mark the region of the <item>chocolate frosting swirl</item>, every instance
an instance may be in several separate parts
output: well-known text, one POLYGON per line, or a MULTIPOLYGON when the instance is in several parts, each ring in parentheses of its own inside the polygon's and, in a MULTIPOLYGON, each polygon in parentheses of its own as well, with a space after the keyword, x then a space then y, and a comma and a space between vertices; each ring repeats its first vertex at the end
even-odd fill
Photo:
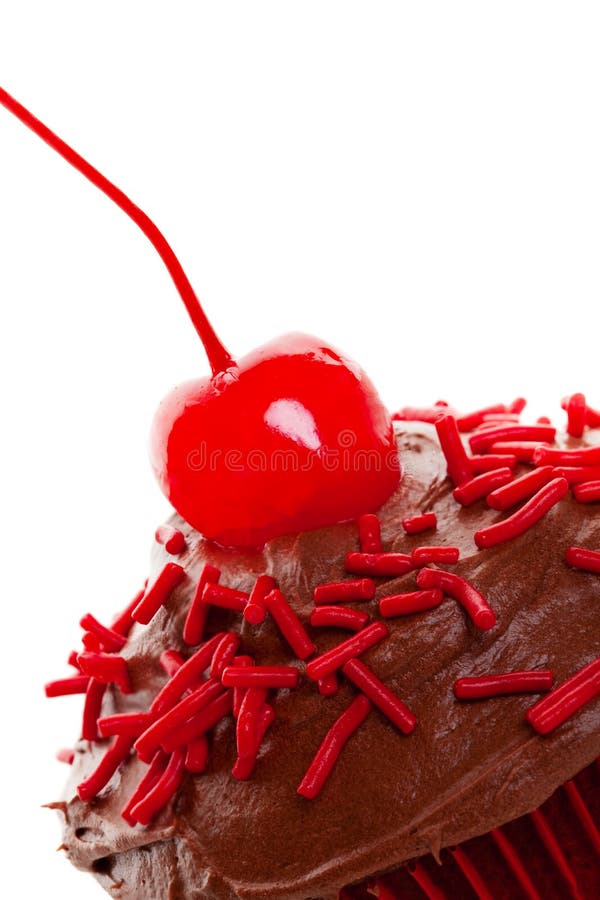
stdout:
MULTIPOLYGON (((277 719, 265 738, 254 774, 248 782, 237 782, 230 774, 235 758, 234 721, 225 719, 212 734, 210 766, 204 775, 186 778, 178 794, 149 827, 130 828, 119 814, 146 768, 133 756, 95 800, 87 804, 78 799, 75 786, 95 767, 107 744, 79 744, 65 800, 55 805, 65 816, 64 848, 74 865, 92 872, 113 897, 141 900, 235 900, 336 898, 341 887, 482 833, 536 808, 557 788, 600 754, 600 697, 592 701, 547 738, 536 735, 523 716, 536 697, 512 696, 467 703, 455 700, 451 687, 458 677, 525 668, 551 668, 558 683, 600 654, 600 577, 568 568, 563 557, 569 544, 600 549, 599 507, 579 505, 568 495, 525 535, 490 550, 478 551, 472 534, 499 517, 481 503, 464 510, 456 505, 433 429, 420 423, 403 423, 397 439, 403 467, 402 485, 379 512, 385 549, 404 551, 427 542, 459 546, 462 558, 454 570, 480 589, 497 615, 497 625, 487 633, 477 630, 456 602, 449 601, 426 613, 388 621, 391 636, 363 657, 370 667, 414 712, 419 720, 413 735, 403 737, 375 708, 346 746, 320 796, 309 802, 295 792, 325 733, 355 695, 355 688, 343 682, 337 695, 324 699, 306 677, 295 691, 279 690, 274 700, 277 719), (403 518, 430 509, 437 514, 436 533, 407 537, 400 526, 403 518)), ((317 583, 345 578, 344 556, 359 547, 355 524, 345 524, 274 540, 257 554, 228 552, 209 545, 176 516, 170 521, 186 533, 188 549, 181 560, 189 576, 147 627, 135 630, 125 649, 135 693, 128 696, 108 691, 104 712, 145 709, 166 679, 157 658, 169 646, 188 654, 181 637, 186 612, 202 566, 208 561, 222 569, 222 584, 249 591, 259 573, 271 573, 305 624, 313 607, 312 592, 317 583)), ((241 632, 243 648, 261 664, 291 664, 291 652, 270 620, 252 627, 239 616, 215 610, 210 617, 210 633, 225 627, 241 632)), ((414 573, 397 579, 378 579, 377 596, 415 589, 414 573)), ((340 641, 340 631, 312 629, 320 653, 340 641)), ((169 558, 158 544, 153 551, 153 574, 169 558)), ((376 601, 356 605, 379 618, 376 601)))

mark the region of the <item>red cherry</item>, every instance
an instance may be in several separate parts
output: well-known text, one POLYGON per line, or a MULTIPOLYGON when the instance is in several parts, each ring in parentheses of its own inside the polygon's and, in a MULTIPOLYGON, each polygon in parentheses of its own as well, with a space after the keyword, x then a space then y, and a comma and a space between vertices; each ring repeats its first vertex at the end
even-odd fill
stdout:
POLYGON ((150 452, 153 467, 162 489, 176 510, 202 534, 226 546, 256 546, 275 536, 344 521, 378 508, 390 495, 399 481, 399 468, 391 420, 369 379, 358 365, 312 336, 291 333, 256 350, 213 378, 192 381, 178 387, 161 403, 152 429, 150 452))
POLYGON ((190 382, 175 389, 159 408, 152 432, 151 459, 161 487, 179 513, 203 534, 227 546, 256 546, 275 536, 343 521, 377 509, 395 489, 400 476, 391 419, 361 367, 315 338, 303 335, 288 335, 252 352, 236 364, 215 334, 173 250, 155 224, 127 196, 1 87, 0 102, 120 207, 138 225, 157 250, 172 277, 205 348, 213 373, 211 378, 190 382))

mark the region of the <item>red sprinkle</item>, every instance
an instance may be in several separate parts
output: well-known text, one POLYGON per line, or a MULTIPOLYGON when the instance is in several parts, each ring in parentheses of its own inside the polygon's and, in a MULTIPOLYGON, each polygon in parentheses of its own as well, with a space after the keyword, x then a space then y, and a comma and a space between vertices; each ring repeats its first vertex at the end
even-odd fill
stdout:
POLYGON ((534 461, 537 466, 544 465, 585 466, 600 465, 600 446, 596 446, 570 450, 547 447, 539 447, 534 454, 534 461))
POLYGON ((137 738, 148 728, 151 720, 149 714, 144 712, 131 712, 110 715, 103 718, 99 718, 98 723, 99 732, 104 738, 121 735, 137 738))
POLYGON ((128 758, 133 744, 133 738, 127 735, 119 735, 114 741, 102 758, 94 771, 76 787, 79 797, 82 801, 90 801, 106 786, 120 765, 128 758))
POLYGON ((586 403, 585 396, 580 393, 576 393, 568 398, 566 411, 568 419, 567 424, 567 432, 571 437, 582 438, 586 420, 586 403))
POLYGON ((123 611, 116 616, 112 624, 112 630, 127 637, 134 624, 133 613, 136 608, 144 596, 147 585, 147 581, 144 586, 134 597, 123 611))
POLYGON ((553 469, 555 477, 564 477, 570 485, 576 485, 592 481, 600 480, 600 464, 593 466, 558 466, 553 469))
POLYGON ((75 751, 70 748, 61 748, 56 752, 55 756, 58 761, 69 765, 73 764, 75 757, 75 751))
POLYGON ((212 679, 220 680, 225 669, 232 664, 234 658, 239 648, 241 641, 239 635, 234 633, 227 633, 222 638, 214 653, 212 660, 209 674, 212 679))
POLYGON ((375 595, 375 584, 371 578, 364 578, 345 582, 333 582, 317 585, 314 590, 313 598, 316 605, 327 605, 340 602, 363 601, 367 601, 373 599, 375 595))
POLYGON ((512 413, 521 414, 525 408, 527 404, 527 400, 523 397, 519 397, 514 400, 509 404, 507 408, 507 412, 512 413))
POLYGON ((484 422, 488 415, 503 414, 507 414, 507 409, 505 404, 495 404, 475 411, 471 413, 460 416, 457 420, 457 425, 460 432, 468 432, 473 430, 484 422))
POLYGON ((518 461, 516 455, 508 453, 490 453, 482 455, 472 455, 469 459, 471 470, 473 475, 477 475, 482 473, 500 468, 506 468, 514 469, 518 461))
MULTIPOLYGON (((233 700, 232 709, 234 717, 238 717, 242 702, 246 692, 245 688, 235 687, 233 693, 233 700)), ((255 662, 253 657, 249 655, 234 656, 233 665, 239 667, 247 667, 254 666, 255 662)))
POLYGON ((487 497, 487 505, 496 510, 504 511, 529 498, 554 477, 554 468, 550 466, 544 466, 525 474, 511 482, 492 491, 487 497))
POLYGON ((600 427, 600 411, 597 411, 588 406, 587 405, 586 412, 586 425, 591 428, 596 428, 600 427))
POLYGON ((288 644, 300 660, 305 660, 314 653, 316 649, 314 644, 309 637, 296 614, 280 590, 276 589, 270 593, 266 599, 268 610, 288 644))
POLYGON ((317 683, 318 690, 321 695, 327 697, 332 696, 338 692, 339 688, 339 682, 335 673, 320 679, 317 683))
POLYGON ((130 811, 130 816, 142 825, 148 825, 154 816, 165 806, 178 790, 185 770, 185 748, 178 748, 172 754, 164 771, 155 784, 138 803, 133 806, 130 811))
POLYGON ((85 675, 79 675, 68 678, 56 680, 47 683, 44 689, 46 698, 48 698, 86 693, 90 682, 89 676, 85 675))
POLYGON ((543 487, 517 511, 505 519, 475 533, 475 542, 480 549, 487 549, 524 533, 537 522, 557 503, 568 493, 568 484, 565 478, 555 478, 543 487))
POLYGON ((238 780, 247 780, 254 770, 256 763, 259 749, 265 734, 268 729, 272 724, 275 718, 275 711, 270 705, 265 704, 259 712, 256 724, 255 735, 255 747, 252 753, 245 756, 239 756, 232 770, 232 776, 238 780))
POLYGON ((107 685, 101 682, 91 678, 89 682, 84 705, 82 727, 82 740, 98 741, 98 728, 97 723, 101 713, 102 704, 107 685))
POLYGON ((506 467, 485 472, 470 479, 458 487, 454 489, 453 494, 454 499, 463 506, 469 506, 485 497, 493 490, 509 483, 513 479, 513 474, 510 468, 506 467))
POLYGON ((358 519, 359 539, 362 552, 369 553, 378 553, 382 551, 381 532, 380 522, 377 516, 373 514, 364 514, 358 519))
POLYGON ((450 596, 462 605, 476 626, 483 630, 490 630, 496 623, 496 616, 482 595, 469 583, 457 574, 435 569, 424 568, 419 571, 417 578, 417 583, 420 588, 425 589, 437 588, 450 596))
POLYGON ((369 620, 369 615, 368 613, 344 607, 336 606, 321 606, 312 611, 310 619, 310 624, 315 627, 336 627, 347 628, 354 631, 359 631, 366 625, 369 620))
POLYGON ((147 794, 157 783, 161 776, 164 772, 167 764, 167 757, 162 750, 158 750, 153 759, 146 773, 139 783, 127 804, 121 813, 122 818, 132 827, 136 826, 136 821, 131 815, 131 811, 135 805, 143 799, 147 794))
POLYGON ((155 536, 155 540, 164 547, 167 552, 172 555, 178 555, 184 551, 186 547, 186 543, 184 535, 180 530, 168 525, 161 525, 156 529, 155 536))
POLYGON ((208 582, 205 587, 202 596, 203 603, 238 612, 243 612, 249 597, 248 593, 230 588, 213 582, 208 582))
POLYGON ((229 666, 224 669, 221 678, 222 684, 227 687, 255 688, 260 687, 268 689, 285 688, 294 688, 298 686, 299 680, 299 671, 295 667, 283 666, 257 666, 247 667, 229 666))
POLYGON ((260 713, 264 707, 268 692, 268 688, 258 687, 252 687, 247 690, 239 712, 236 728, 236 740, 239 757, 250 757, 254 754, 259 743, 258 734, 260 713))
POLYGON ((313 799, 317 797, 331 773, 342 750, 347 741, 365 720, 371 709, 371 704, 365 696, 359 695, 352 702, 342 715, 338 718, 326 734, 297 790, 298 794, 308 799, 313 799))
POLYGON ((168 734, 162 742, 162 748, 169 753, 173 751, 179 746, 186 745, 191 741, 211 730, 232 711, 232 690, 227 690, 181 726, 168 734))
POLYGON ((553 683, 553 673, 549 670, 528 670, 497 674, 491 674, 475 677, 464 677, 457 680, 454 685, 454 694, 459 699, 478 699, 517 693, 549 691, 553 683))
POLYGON ((565 681, 554 690, 527 711, 526 718, 537 732, 541 734, 548 734, 564 722, 582 707, 600 694, 600 656, 565 681))
POLYGON ((185 766, 186 771, 195 774, 200 774, 205 771, 208 762, 209 754, 209 745, 206 735, 203 735, 191 741, 186 747, 185 766))
POLYGON ((150 712, 154 715, 162 715, 175 705, 184 692, 192 686, 202 675, 211 663, 214 654, 224 635, 222 632, 215 635, 201 646, 174 674, 155 697, 150 707, 150 712))
POLYGON ((435 513, 431 512, 412 516, 403 520, 402 521, 402 526, 406 533, 412 535, 418 534, 437 527, 437 519, 435 513))
POLYGON ((580 503, 588 503, 600 501, 600 480, 596 480, 577 484, 573 487, 573 494, 576 500, 580 503))
POLYGON ((389 618, 402 615, 409 615, 432 609, 440 605, 443 600, 443 592, 439 589, 429 589, 386 596, 379 601, 379 610, 381 615, 386 618, 389 618))
POLYGON ((321 680, 343 666, 347 662, 367 651, 389 635, 388 629, 383 622, 375 622, 311 661, 306 668, 307 676, 316 681, 321 680))
POLYGON ((431 563, 436 563, 441 565, 448 564, 457 564, 460 554, 459 548, 448 546, 422 546, 413 549, 411 553, 411 558, 415 566, 419 567, 431 563))
POLYGON ((85 632, 82 637, 82 642, 84 649, 89 650, 95 652, 102 652, 104 648, 102 643, 96 635, 90 632, 85 632))
POLYGON ((147 588, 143 597, 133 611, 132 616, 134 620, 141 624, 148 624, 161 607, 166 603, 175 587, 181 583, 185 576, 185 571, 180 565, 168 561, 160 572, 152 585, 147 588))
POLYGON ((172 677, 184 663, 185 661, 182 655, 177 651, 173 649, 167 649, 160 654, 159 662, 165 673, 170 677, 172 677))
POLYGON ((183 641, 189 645, 199 644, 203 639, 209 608, 202 600, 204 589, 208 583, 218 583, 221 573, 219 569, 209 564, 205 564, 203 568, 186 617, 183 632, 183 641))
POLYGON ((161 716, 150 723, 136 741, 135 748, 138 755, 144 762, 149 762, 158 748, 168 736, 175 732, 191 718, 207 708, 213 701, 220 697, 223 691, 221 684, 217 681, 209 679, 198 688, 161 716))
POLYGON ((572 567, 595 574, 600 574, 600 552, 574 546, 570 546, 567 550, 565 555, 566 561, 572 567))
POLYGON ((419 421, 426 422, 431 424, 435 423, 440 416, 453 412, 446 402, 440 401, 430 407, 419 407, 407 406, 392 415, 392 421, 419 421))
POLYGON ((345 664, 342 670, 345 676, 354 683, 385 716, 400 730, 405 734, 409 734, 413 731, 416 724, 416 718, 404 703, 377 678, 371 670, 358 659, 352 659, 345 664))
POLYGON ((489 449, 498 442, 509 441, 553 442, 556 435, 556 430, 553 426, 537 425, 504 424, 495 428, 491 428, 473 435, 469 439, 469 445, 475 454, 489 449))
POLYGON ((123 694, 132 693, 132 688, 126 661, 124 657, 86 651, 78 655, 82 671, 87 675, 104 684, 116 683, 123 694))
POLYGON ((102 649, 108 652, 119 652, 125 645, 128 639, 114 630, 103 626, 95 617, 88 613, 82 617, 79 623, 81 627, 94 635, 99 641, 102 649))
POLYGON ((70 653, 67 661, 69 665, 73 666, 78 672, 82 672, 81 671, 79 663, 77 659, 79 651, 73 649, 70 653))
POLYGON ((544 445, 537 441, 522 441, 511 440, 507 441, 499 441, 493 444, 490 449, 492 454, 509 454, 515 457, 518 462, 528 463, 532 463, 536 452, 544 445))
POLYGON ((395 577, 403 575, 413 570, 414 566, 409 555, 401 553, 389 553, 369 554, 354 552, 350 552, 346 555, 345 566, 347 571, 355 574, 386 577, 395 577))
POLYGON ((266 617, 267 609, 266 598, 277 586, 275 579, 268 575, 264 574, 257 579, 243 612, 245 620, 254 625, 262 624, 266 617))
POLYGON ((471 470, 469 460, 461 439, 455 418, 451 415, 445 415, 436 420, 435 425, 442 451, 446 459, 449 477, 456 487, 471 478, 471 470))

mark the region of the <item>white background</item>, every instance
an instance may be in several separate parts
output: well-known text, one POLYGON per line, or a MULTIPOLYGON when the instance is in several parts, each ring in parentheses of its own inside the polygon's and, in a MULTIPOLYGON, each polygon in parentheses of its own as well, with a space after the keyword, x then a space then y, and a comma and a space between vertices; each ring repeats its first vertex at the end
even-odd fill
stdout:
MULTIPOLYGON (((600 22, 595 3, 224 2, 5 2, 0 11, 0 83, 109 176, 154 218, 173 244, 217 329, 232 351, 240 354, 279 333, 302 328, 332 341, 362 362, 390 407, 445 398, 464 408, 528 394, 534 412, 561 417, 560 395, 582 389, 600 407, 598 303, 600 292, 600 22)), ((5 111, 0 108, 0 275, 2 639, 2 810, 10 833, 2 879, 19 872, 25 882, 9 896, 101 897, 101 890, 52 852, 60 836, 55 817, 38 806, 57 797, 65 774, 52 752, 77 737, 80 698, 43 701, 41 683, 67 673, 64 659, 78 637, 77 619, 88 610, 105 619, 128 600, 143 579, 154 528, 167 512, 146 460, 146 435, 157 401, 175 382, 207 372, 205 357, 168 277, 148 243, 123 214, 5 111)))

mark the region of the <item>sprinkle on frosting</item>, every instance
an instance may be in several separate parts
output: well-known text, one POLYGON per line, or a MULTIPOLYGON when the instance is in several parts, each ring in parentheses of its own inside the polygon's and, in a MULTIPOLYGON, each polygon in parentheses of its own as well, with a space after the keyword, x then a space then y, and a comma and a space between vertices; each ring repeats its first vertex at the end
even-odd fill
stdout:
POLYGON ((475 533, 475 542, 480 549, 486 549, 511 539, 524 533, 535 524, 557 503, 563 498, 568 491, 568 484, 565 478, 555 478, 541 488, 517 511, 507 518, 475 533))
POLYGON ((355 631, 359 631, 366 625, 369 620, 369 614, 361 611, 345 607, 335 606, 319 606, 311 612, 310 623, 313 627, 338 627, 345 628, 355 631))
POLYGON ((507 694, 549 691, 553 683, 553 673, 549 670, 529 670, 527 671, 516 671, 508 673, 488 674, 480 676, 459 678, 454 685, 454 694, 459 699, 467 700, 493 697, 507 694))
POLYGON ((168 561, 160 572, 152 585, 147 587, 144 595, 133 611, 132 616, 134 620, 141 624, 148 624, 161 607, 166 603, 174 589, 185 578, 185 571, 182 566, 168 561))
POLYGON ((362 552, 367 553, 378 553, 382 551, 381 532, 380 522, 377 516, 373 514, 365 514, 359 518, 358 523, 359 535, 359 539, 362 552))
POLYGON ((600 656, 565 681, 549 694, 528 710, 526 717, 535 730, 540 734, 547 734, 559 726, 592 699, 600 694, 600 656))
POLYGON ((450 546, 420 546, 413 549, 411 553, 411 558, 416 568, 433 563, 441 565, 450 565, 458 563, 460 553, 459 548, 450 546))
POLYGON ((389 635, 388 628, 381 622, 375 622, 311 661, 307 665, 306 671, 308 676, 315 681, 324 678, 342 667, 345 663, 373 647, 389 635))
POLYGON ((365 601, 373 599, 375 595, 375 584, 371 578, 363 578, 361 579, 351 580, 344 582, 333 582, 317 585, 314 590, 313 597, 315 605, 327 605, 340 602, 365 601))
POLYGON ((327 733, 320 746, 297 790, 298 794, 308 799, 313 799, 317 797, 329 777, 344 746, 352 735, 365 720, 371 709, 371 702, 363 695, 359 695, 354 699, 346 710, 334 723, 327 733))
POLYGON ((350 552, 346 555, 345 566, 347 571, 354 574, 385 577, 396 577, 406 574, 412 570, 414 566, 410 556, 406 554, 393 552, 371 554, 355 552, 350 552))
POLYGON ((437 525, 437 519, 435 513, 429 512, 408 517, 402 520, 402 526, 405 532, 410 535, 419 534, 428 530, 435 529, 437 525))
POLYGON ((221 574, 219 569, 207 563, 204 566, 189 609, 184 626, 183 639, 188 645, 197 645, 203 640, 205 627, 209 609, 208 605, 203 600, 203 596, 206 585, 210 583, 217 584, 221 574))
POLYGON ((354 683, 385 716, 405 734, 409 734, 413 731, 416 724, 416 718, 404 703, 389 690, 361 660, 353 658, 343 665, 342 672, 347 678, 354 683))
POLYGON ((442 603, 444 596, 443 592, 438 587, 399 594, 387 595, 380 600, 379 607, 380 614, 385 618, 414 614, 435 608, 442 603))
POLYGON ((477 589, 463 578, 457 574, 435 569, 425 568, 420 570, 417 579, 418 586, 425 590, 437 588, 460 603, 478 628, 485 630, 493 628, 496 623, 496 616, 485 599, 477 589))
POLYGON ((163 545, 167 553, 176 556, 181 554, 186 548, 186 543, 184 534, 178 529, 164 523, 156 529, 155 535, 155 539, 159 544, 163 545))

